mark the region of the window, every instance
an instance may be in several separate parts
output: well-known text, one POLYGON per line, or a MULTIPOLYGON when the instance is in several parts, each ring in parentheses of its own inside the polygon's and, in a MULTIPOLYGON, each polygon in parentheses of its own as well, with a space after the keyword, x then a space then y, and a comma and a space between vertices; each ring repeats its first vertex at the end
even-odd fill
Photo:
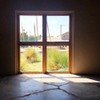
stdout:
POLYGON ((29 12, 25 11, 27 12, 17 12, 17 33, 16 39, 17 41, 17 51, 16 55, 18 55, 17 58, 17 66, 18 72, 25 73, 40 73, 38 72, 44 73, 48 73, 52 72, 55 73, 59 73, 70 72, 71 70, 71 63, 72 41, 71 37, 72 33, 71 34, 72 27, 71 20, 72 12, 33 12, 29 12))

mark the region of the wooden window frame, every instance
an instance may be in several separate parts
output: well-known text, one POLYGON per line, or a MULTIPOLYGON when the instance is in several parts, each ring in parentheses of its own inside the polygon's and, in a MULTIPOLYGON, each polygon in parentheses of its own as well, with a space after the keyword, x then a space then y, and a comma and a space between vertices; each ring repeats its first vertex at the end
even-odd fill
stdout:
POLYGON ((74 16, 74 15, 73 11, 16 11, 15 14, 15 64, 16 68, 15 69, 15 73, 21 73, 20 70, 19 65, 20 67, 20 58, 19 53, 20 55, 20 48, 18 47, 22 46, 26 46, 30 45, 34 46, 38 46, 38 45, 43 47, 43 59, 44 59, 46 60, 43 60, 43 67, 42 65, 43 71, 41 72, 21 72, 24 73, 72 73, 72 51, 73 53, 72 48, 73 36, 72 38, 73 32, 74 16), (22 15, 42 15, 43 17, 43 26, 42 24, 43 28, 42 30, 43 34, 43 41, 41 42, 20 42, 19 38, 20 30, 20 24, 19 20, 20 22, 19 16, 22 15), (57 16, 61 15, 61 16, 65 15, 66 17, 68 14, 69 18, 69 41, 67 42, 48 42, 46 38, 46 16, 49 16, 47 15, 53 16, 57 15, 57 16), (49 46, 58 46, 60 45, 64 45, 69 46, 69 71, 57 72, 47 72, 46 66, 47 64, 45 63, 47 63, 46 59, 47 60, 46 55, 47 51, 46 47, 49 46))

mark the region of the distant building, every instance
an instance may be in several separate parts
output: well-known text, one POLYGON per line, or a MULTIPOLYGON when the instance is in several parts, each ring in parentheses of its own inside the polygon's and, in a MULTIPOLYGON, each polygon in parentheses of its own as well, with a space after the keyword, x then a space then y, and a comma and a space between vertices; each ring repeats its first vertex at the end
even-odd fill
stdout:
POLYGON ((69 32, 66 32, 62 34, 57 36, 47 36, 47 40, 50 41, 68 41, 69 39, 69 32))
POLYGON ((61 37, 62 40, 69 40, 69 32, 66 32, 62 34, 61 37))

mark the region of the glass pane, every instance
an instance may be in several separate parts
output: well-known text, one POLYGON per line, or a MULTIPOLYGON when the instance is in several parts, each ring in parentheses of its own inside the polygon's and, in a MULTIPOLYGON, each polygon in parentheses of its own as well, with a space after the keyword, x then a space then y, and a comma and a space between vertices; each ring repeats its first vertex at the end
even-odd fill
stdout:
POLYGON ((47 41, 52 42, 62 42, 69 41, 69 16, 47 16, 47 41))
POLYGON ((62 71, 60 72, 67 71, 68 71, 69 61, 69 52, 68 54, 69 50, 69 47, 67 46, 48 46, 47 49, 47 71, 50 72, 57 72, 62 71))
POLYGON ((42 47, 40 46, 20 46, 20 72, 42 72, 42 47))
POLYGON ((24 15, 22 16, 21 14, 20 19, 20 42, 41 42, 42 40, 42 16, 34 16, 36 15, 32 16, 27 16, 29 15, 25 16, 24 15))

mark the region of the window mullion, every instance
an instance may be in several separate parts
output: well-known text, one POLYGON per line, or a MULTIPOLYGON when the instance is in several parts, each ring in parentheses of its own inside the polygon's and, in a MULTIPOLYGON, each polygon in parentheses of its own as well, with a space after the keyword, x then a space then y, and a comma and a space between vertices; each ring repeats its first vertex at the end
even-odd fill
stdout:
POLYGON ((46 56, 46 50, 47 52, 46 47, 46 15, 43 15, 43 73, 46 73, 46 61, 47 63, 46 56))

